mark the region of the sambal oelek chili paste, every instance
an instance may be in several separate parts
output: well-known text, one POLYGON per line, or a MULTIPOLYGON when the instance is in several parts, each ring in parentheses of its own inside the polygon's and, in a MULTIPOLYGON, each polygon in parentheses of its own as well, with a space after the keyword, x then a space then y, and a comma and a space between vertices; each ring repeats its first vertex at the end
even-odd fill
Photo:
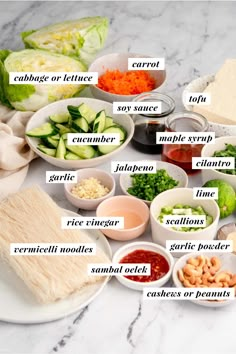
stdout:
POLYGON ((131 276, 133 275, 125 276, 125 277, 131 280, 139 282, 148 282, 155 281, 161 278, 166 274, 168 273, 169 269, 169 265, 166 259, 160 254, 159 253, 147 250, 139 249, 141 250, 136 250, 128 254, 120 260, 120 263, 134 263, 132 264, 139 263, 149 263, 151 266, 151 275, 139 275, 131 276))

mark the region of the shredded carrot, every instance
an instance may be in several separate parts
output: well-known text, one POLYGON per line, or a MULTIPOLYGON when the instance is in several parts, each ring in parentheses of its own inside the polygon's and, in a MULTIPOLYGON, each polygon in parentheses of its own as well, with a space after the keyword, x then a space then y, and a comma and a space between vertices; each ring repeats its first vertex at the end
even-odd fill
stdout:
POLYGON ((101 89, 108 92, 115 94, 128 95, 132 95, 139 94, 143 92, 147 92, 153 90, 155 87, 155 81, 148 72, 142 70, 122 72, 118 70, 107 70, 104 74, 99 77, 97 86, 101 89))

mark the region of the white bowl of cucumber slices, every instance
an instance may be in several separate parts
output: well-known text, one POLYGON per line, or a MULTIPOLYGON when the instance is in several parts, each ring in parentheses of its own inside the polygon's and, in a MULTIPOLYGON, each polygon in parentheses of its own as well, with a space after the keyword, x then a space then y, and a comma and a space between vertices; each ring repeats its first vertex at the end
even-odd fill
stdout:
MULTIPOLYGON (((93 167, 106 162, 116 154, 125 148, 132 138, 134 131, 134 125, 133 121, 129 115, 125 114, 114 115, 112 109, 112 104, 104 101, 90 98, 79 97, 62 100, 45 106, 34 114, 29 121, 26 128, 26 141, 34 152, 50 164, 66 169, 75 169, 93 167), (98 133, 111 134, 118 133, 119 144, 115 145, 106 145, 101 143, 96 145, 92 144, 90 146, 88 133, 98 133), (79 133, 83 134, 82 138, 87 144, 68 145, 68 133, 79 133)), ((109 137, 105 139, 111 141, 109 137)))

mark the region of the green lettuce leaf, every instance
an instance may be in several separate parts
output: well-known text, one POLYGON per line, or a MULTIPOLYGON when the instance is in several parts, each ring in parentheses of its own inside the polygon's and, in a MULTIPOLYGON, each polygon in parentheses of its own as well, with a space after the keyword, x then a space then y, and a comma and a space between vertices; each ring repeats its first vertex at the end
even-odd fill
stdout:
POLYGON ((4 50, 0 50, 0 102, 4 105, 10 108, 12 108, 12 107, 8 99, 7 98, 5 91, 5 83, 9 82, 8 81, 7 72, 5 71, 4 64, 5 59, 6 59, 11 52, 10 50, 2 49, 4 50))
POLYGON ((22 36, 25 46, 37 49, 37 48, 74 57, 84 61, 85 64, 89 65, 99 50, 103 48, 107 35, 109 23, 107 18, 103 17, 88 17, 77 20, 67 21, 45 27, 38 30, 23 32, 22 36))
POLYGON ((52 85, 48 84, 36 84, 32 83, 26 84, 9 84, 9 73, 12 72, 68 72, 82 72, 86 71, 86 66, 81 62, 70 57, 59 54, 53 53, 43 50, 26 49, 18 52, 0 51, 0 99, 3 104, 14 107, 15 109, 24 111, 26 110, 35 111, 52 102, 63 99, 72 97, 84 88, 86 85, 76 84, 56 84, 52 85))

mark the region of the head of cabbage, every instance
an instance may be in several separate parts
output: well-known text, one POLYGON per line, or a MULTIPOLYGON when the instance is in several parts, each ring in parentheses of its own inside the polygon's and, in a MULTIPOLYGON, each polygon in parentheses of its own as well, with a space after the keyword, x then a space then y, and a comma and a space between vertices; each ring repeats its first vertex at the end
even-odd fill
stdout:
POLYGON ((50 25, 37 30, 30 30, 21 34, 26 48, 42 49, 61 54, 74 57, 82 61, 87 65, 89 65, 99 50, 103 48, 107 35, 109 22, 107 18, 98 16, 96 17, 89 17, 50 25))
POLYGON ((81 72, 86 71, 86 66, 78 60, 64 55, 53 53, 43 50, 26 49, 18 52, 12 52, 8 50, 0 50, 0 100, 3 104, 21 111, 35 111, 52 102, 63 99, 72 97, 80 92, 85 86, 80 84, 26 84, 9 84, 9 72, 81 72))

